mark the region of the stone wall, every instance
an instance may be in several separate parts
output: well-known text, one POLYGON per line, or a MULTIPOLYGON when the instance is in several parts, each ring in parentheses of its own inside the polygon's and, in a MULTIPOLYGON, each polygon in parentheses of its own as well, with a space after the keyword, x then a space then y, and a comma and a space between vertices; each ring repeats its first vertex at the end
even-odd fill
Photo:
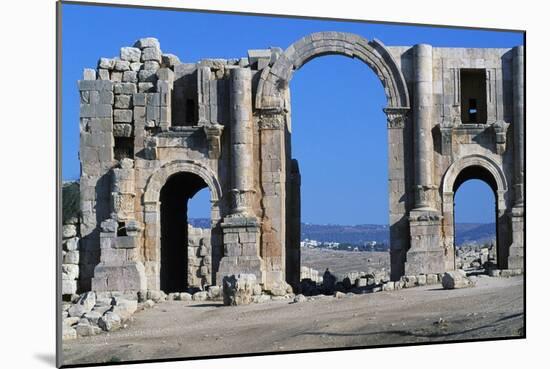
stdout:
POLYGON ((203 287, 212 285, 212 271, 211 240, 210 229, 196 228, 189 225, 188 228, 188 283, 190 288, 197 287, 203 289, 203 287))
POLYGON ((79 291, 79 283, 78 283, 80 271, 79 263, 80 261, 80 249, 79 244, 80 240, 79 233, 80 226, 78 218, 75 217, 67 219, 62 228, 62 266, 61 264, 62 272, 61 276, 62 280, 62 296, 69 299, 79 291))

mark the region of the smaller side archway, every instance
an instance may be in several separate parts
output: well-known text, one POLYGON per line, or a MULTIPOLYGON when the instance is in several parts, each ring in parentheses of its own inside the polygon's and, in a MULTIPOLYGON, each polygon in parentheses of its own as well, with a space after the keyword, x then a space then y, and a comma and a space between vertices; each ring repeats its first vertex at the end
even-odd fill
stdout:
MULTIPOLYGON (((166 242, 162 242, 162 237, 166 237, 166 231, 168 208, 162 205, 161 201, 172 201, 170 193, 178 195, 173 198, 177 201, 190 198, 202 188, 208 187, 211 197, 211 230, 210 240, 211 248, 210 263, 211 281, 215 281, 217 271, 219 267, 219 262, 223 254, 223 237, 219 224, 221 219, 220 208, 220 200, 222 196, 221 187, 216 175, 212 170, 198 162, 190 160, 177 160, 165 164, 151 175, 147 182, 143 196, 144 214, 144 253, 147 277, 147 288, 151 290, 158 290, 172 284, 167 283, 171 276, 164 276, 164 282, 162 272, 163 252, 167 253, 166 242), (163 230, 162 223, 165 225, 163 230)), ((187 274, 188 268, 180 266, 180 271, 183 277, 183 269, 187 274)), ((187 235, 186 230, 182 232, 187 235)))
POLYGON ((477 179, 486 183, 492 190, 494 194, 495 204, 495 213, 497 248, 497 263, 499 268, 504 268, 508 255, 507 244, 505 234, 507 226, 505 194, 508 188, 505 176, 502 169, 496 162, 489 158, 479 155, 472 155, 460 159, 454 162, 445 173, 441 188, 443 221, 442 226, 442 240, 445 253, 445 270, 455 270, 455 232, 454 221, 455 211, 454 200, 456 192, 461 185, 465 182, 472 179, 477 179))

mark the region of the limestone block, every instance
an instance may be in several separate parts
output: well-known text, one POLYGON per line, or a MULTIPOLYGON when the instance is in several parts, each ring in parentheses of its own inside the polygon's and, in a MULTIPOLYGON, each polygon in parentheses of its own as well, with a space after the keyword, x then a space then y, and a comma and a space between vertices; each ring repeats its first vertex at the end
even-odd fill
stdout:
POLYGON ((115 61, 114 70, 121 72, 130 70, 130 62, 125 60, 117 60, 115 61))
POLYGON ((150 92, 154 92, 154 84, 151 82, 139 82, 138 85, 138 91, 141 93, 150 92))
POLYGON ((454 289, 459 288, 474 287, 474 282, 468 278, 463 270, 458 270, 456 271, 444 272, 442 279, 442 285, 444 289, 454 289))
POLYGON ((80 323, 73 328, 76 330, 78 336, 86 337, 87 336, 93 336, 99 334, 101 330, 99 327, 88 324, 80 323))
POLYGON ((138 82, 137 72, 132 70, 128 71, 126 71, 123 73, 122 80, 123 82, 136 83, 138 82))
POLYGON ((138 62, 132 62, 130 65, 130 70, 133 71, 138 72, 141 68, 143 64, 144 63, 138 62))
POLYGON ((69 251, 64 255, 63 260, 63 264, 79 264, 79 251, 69 251))
POLYGON ((76 226, 72 224, 68 225, 63 225, 62 234, 64 239, 75 237, 77 234, 76 226))
POLYGON ((63 279, 73 280, 78 279, 79 275, 79 266, 74 264, 62 264, 62 273, 64 278, 63 279))
POLYGON ((138 74, 138 80, 141 82, 153 82, 157 81, 158 76, 157 78, 156 70, 148 70, 142 69, 144 70, 140 70, 138 74))
POLYGON ((122 72, 113 71, 112 73, 111 71, 110 80, 113 82, 121 82, 122 80, 122 72))
POLYGON ((115 69, 114 68, 116 60, 114 59, 104 58, 100 58, 98 62, 98 67, 101 68, 109 70, 115 69))
POLYGON ((98 320, 101 318, 102 314, 97 311, 93 311, 88 312, 83 315, 83 318, 87 319, 89 322, 95 325, 99 324, 98 323, 98 320))
POLYGON ((142 69, 144 70, 157 72, 159 70, 160 66, 159 62, 154 60, 148 60, 143 63, 142 69))
POLYGON ((137 93, 133 95, 133 102, 134 106, 145 106, 146 104, 147 98, 147 94, 143 93, 137 93))
POLYGON ((114 122, 129 123, 133 122, 132 121, 133 111, 129 109, 114 109, 113 112, 113 118, 114 122))
POLYGON ((80 104, 80 118, 96 118, 111 117, 112 113, 112 106, 107 104, 80 104))
POLYGON ((77 281, 75 280, 62 279, 62 295, 71 295, 76 293, 77 289, 77 281))
POLYGON ((100 68, 99 70, 98 68, 98 80, 110 80, 110 74, 109 70, 100 68))
POLYGON ((89 91, 93 90, 98 91, 112 91, 113 89, 113 83, 110 81, 94 80, 96 81, 88 80, 82 80, 78 81, 79 90, 82 91, 89 91))
POLYGON ((160 49, 160 44, 157 38, 148 37, 146 38, 142 38, 137 41, 134 45, 134 47, 142 49, 149 47, 160 49))
POLYGON ((63 241, 63 249, 66 251, 77 251, 79 248, 79 238, 77 237, 73 237, 63 241))
POLYGON ((146 119, 146 108, 143 106, 135 106, 133 110, 134 121, 137 123, 145 123, 146 119))
POLYGON ((83 74, 83 80, 96 80, 96 72, 94 69, 86 68, 85 67, 83 74))
POLYGON ((162 66, 167 67, 173 67, 182 63, 180 61, 179 59, 176 55, 170 54, 162 54, 162 66))
POLYGON ((156 61, 160 63, 162 59, 162 55, 160 49, 157 47, 146 47, 142 49, 141 60, 141 61, 145 62, 146 61, 156 61))
POLYGON ((107 331, 114 331, 120 328, 121 326, 121 318, 114 312, 106 312, 98 321, 98 325, 102 330, 107 331))
POLYGON ((192 296, 191 294, 186 292, 181 292, 179 296, 179 300, 184 301, 190 301, 192 300, 192 296))
POLYGON ((421 274, 417 276, 417 285, 420 286, 426 285, 427 283, 426 275, 422 274, 421 274))
POLYGON ((136 85, 133 83, 123 82, 113 83, 114 94, 123 94, 130 95, 136 93, 136 85))
POLYGON ((193 294, 193 301, 204 301, 208 299, 208 292, 206 291, 200 291, 193 294))
POLYGON ((219 286, 210 286, 208 289, 208 298, 212 300, 216 300, 221 298, 223 297, 222 292, 222 288, 219 286))
POLYGON ((116 95, 114 102, 115 108, 121 109, 125 109, 132 108, 132 96, 130 95, 116 95))
POLYGON ((90 99, 89 103, 94 104, 103 104, 112 105, 114 100, 114 96, 112 91, 89 91, 90 93, 90 99))
POLYGON ((131 124, 125 123, 117 123, 113 125, 113 136, 116 137, 132 137, 133 127, 131 124))
POLYGON ((238 275, 233 275, 224 277, 223 282, 224 305, 230 305, 232 306, 249 304, 252 302, 253 290, 256 283, 256 276, 253 274, 240 274, 238 275))
POLYGON ((82 317, 86 313, 92 310, 95 304, 96 300, 96 296, 94 292, 86 292, 79 297, 75 304, 70 307, 68 311, 69 312, 69 316, 74 317, 82 317))
POLYGON ((117 297, 116 304, 112 308, 112 312, 119 316, 122 321, 128 320, 135 312, 137 309, 137 300, 133 300, 119 299, 117 297))
POLYGON ((438 278, 437 274, 428 274, 426 277, 426 283, 429 285, 437 284, 438 282, 438 278))
POLYGON ((120 59, 125 61, 134 62, 139 62, 141 58, 141 51, 139 48, 135 47, 122 47, 120 50, 120 59))

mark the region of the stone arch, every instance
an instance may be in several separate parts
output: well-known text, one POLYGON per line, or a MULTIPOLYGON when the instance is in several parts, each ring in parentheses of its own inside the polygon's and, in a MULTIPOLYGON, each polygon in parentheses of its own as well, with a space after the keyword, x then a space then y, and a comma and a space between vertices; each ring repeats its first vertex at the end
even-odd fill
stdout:
POLYGON ((487 183, 492 189, 495 196, 497 232, 497 247, 498 263, 500 266, 505 265, 506 261, 507 251, 504 246, 503 237, 498 236, 506 229, 506 224, 505 216, 506 210, 505 195, 508 189, 506 178, 502 169, 495 161, 490 158, 480 155, 475 154, 461 158, 453 163, 447 170, 444 175, 441 187, 443 221, 442 230, 442 241, 446 252, 445 267, 447 271, 455 268, 454 263, 454 198, 455 192, 462 183, 470 179, 480 179, 487 183), (477 175, 465 173, 470 170, 477 175), (498 242, 499 238, 502 242, 498 242))
POLYGON ((148 179, 143 196, 144 214, 144 235, 145 239, 144 246, 145 263, 150 272, 148 273, 147 288, 151 290, 160 290, 160 253, 161 245, 160 238, 161 234, 160 221, 160 194, 161 190, 170 177, 178 173, 191 173, 200 177, 206 184, 210 191, 211 197, 211 226, 212 264, 212 269, 215 274, 219 265, 219 260, 223 253, 223 237, 219 224, 221 219, 220 208, 220 201, 223 196, 221 186, 216 174, 209 168, 198 162, 191 160, 174 160, 164 165, 155 171, 148 179))
POLYGON ((217 202, 222 196, 222 190, 216 175, 212 170, 198 162, 190 160, 175 160, 164 165, 149 177, 145 190, 143 200, 145 204, 150 203, 158 202, 161 189, 171 175, 181 172, 187 172, 196 174, 203 179, 211 191, 212 201, 217 202))
POLYGON ((310 60, 323 55, 341 55, 362 60, 373 70, 382 82, 388 102, 387 108, 410 108, 409 95, 405 79, 399 67, 393 57, 382 43, 375 39, 370 41, 356 34, 340 32, 321 32, 308 35, 292 44, 283 52, 272 66, 264 69, 259 80, 255 104, 257 109, 268 110, 281 110, 284 104, 281 94, 281 90, 287 87, 295 70, 297 70, 310 60))

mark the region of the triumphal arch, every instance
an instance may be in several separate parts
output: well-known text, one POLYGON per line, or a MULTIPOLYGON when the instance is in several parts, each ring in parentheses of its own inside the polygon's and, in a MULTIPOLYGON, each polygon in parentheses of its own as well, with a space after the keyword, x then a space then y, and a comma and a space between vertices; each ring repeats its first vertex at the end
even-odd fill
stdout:
POLYGON ((130 47, 122 47, 117 58, 100 58, 97 68, 87 69, 78 84, 80 95, 81 226, 81 288, 102 291, 182 290, 199 282, 220 285, 224 276, 242 273, 255 274, 267 292, 288 283, 294 286, 300 281, 300 171, 291 151, 291 115, 289 86, 294 73, 313 58, 334 54, 360 59, 376 73, 383 85, 387 100, 386 112, 388 134, 391 265, 392 278, 454 270, 454 193, 463 181, 475 178, 485 181, 494 191, 497 226, 497 255, 499 268, 524 269, 524 46, 507 49, 469 48, 438 48, 425 44, 401 47, 386 47, 382 42, 347 33, 324 32, 307 35, 286 48, 250 49, 246 57, 235 59, 205 59, 195 63, 182 63, 175 55, 162 53, 158 39, 143 38, 130 47), (190 243, 192 229, 187 227, 187 201, 203 188, 209 188, 211 203, 211 229, 207 242, 190 243))

